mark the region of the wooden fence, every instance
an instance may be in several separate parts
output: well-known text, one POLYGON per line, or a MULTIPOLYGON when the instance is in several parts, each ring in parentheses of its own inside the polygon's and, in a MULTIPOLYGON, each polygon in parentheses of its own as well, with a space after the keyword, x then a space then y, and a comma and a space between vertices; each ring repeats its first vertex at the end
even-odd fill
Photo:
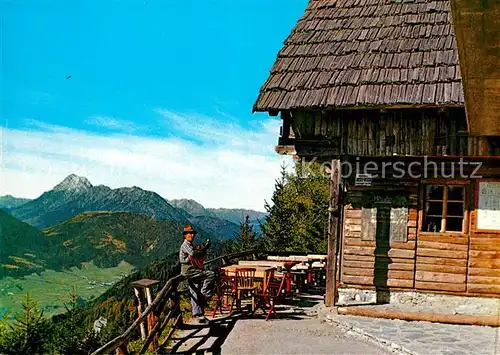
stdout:
MULTIPOLYGON (((179 274, 169 279, 153 300, 147 306, 144 310, 139 312, 138 318, 120 335, 110 341, 92 353, 92 355, 104 354, 108 354, 115 351, 119 354, 128 354, 127 344, 139 327, 147 321, 148 325, 148 329, 144 343, 139 353, 143 353, 149 348, 150 351, 155 352, 161 347, 165 346, 172 336, 174 332, 182 323, 182 312, 180 308, 180 297, 178 289, 179 284, 184 280, 183 276, 179 274), (162 344, 158 344, 158 339, 170 321, 173 320, 173 325, 167 337, 163 340, 162 344), (171 301, 171 305, 164 319, 160 323, 160 316, 164 311, 168 301, 171 301)), ((257 253, 254 249, 247 251, 234 253, 218 257, 205 262, 205 265, 221 260, 226 261, 230 259, 257 253)))

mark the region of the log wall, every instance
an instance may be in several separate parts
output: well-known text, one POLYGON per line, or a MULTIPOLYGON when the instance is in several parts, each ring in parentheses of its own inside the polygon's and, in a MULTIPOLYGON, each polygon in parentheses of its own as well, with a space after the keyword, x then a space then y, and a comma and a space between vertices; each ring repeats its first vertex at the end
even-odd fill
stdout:
POLYGON ((474 182, 469 182, 467 190, 467 211, 468 229, 463 233, 430 233, 421 231, 420 221, 422 220, 420 186, 410 186, 393 193, 409 195, 407 236, 407 242, 390 242, 387 248, 380 247, 375 240, 362 239, 363 211, 363 193, 352 186, 348 193, 347 203, 344 207, 342 242, 341 274, 340 283, 345 286, 380 287, 384 288, 411 289, 427 292, 447 292, 464 295, 485 296, 500 295, 500 233, 478 231, 476 227, 476 216, 475 187, 474 182))
POLYGON ((434 290, 460 292, 466 292, 466 279, 468 244, 468 234, 453 234, 455 235, 435 233, 419 233, 417 240, 417 252, 415 282, 415 288, 423 290, 434 290))
POLYGON ((472 210, 470 220, 470 240, 467 279, 467 291, 473 293, 500 294, 500 233, 484 232, 477 231, 476 220, 476 216, 477 210, 472 210))
POLYGON ((384 156, 401 155, 422 156, 426 155, 435 156, 447 155, 468 156, 488 156, 500 154, 500 148, 495 145, 495 141, 491 138, 468 135, 464 108, 451 108, 442 112, 436 109, 409 109, 391 110, 384 112, 377 110, 369 110, 305 111, 301 110, 285 114, 282 132, 286 134, 280 140, 281 145, 294 144, 299 151, 305 150, 298 155, 315 155, 324 153, 338 155, 371 156, 384 156), (315 152, 314 146, 322 144, 324 149, 315 152), (308 153, 307 147, 313 149, 308 153))
POLYGON ((413 288, 414 282, 417 217, 416 196, 410 197, 410 202, 413 198, 413 206, 408 207, 407 236, 407 242, 398 242, 389 240, 387 245, 382 245, 375 240, 363 240, 361 236, 362 224, 362 207, 358 205, 362 199, 362 191, 354 191, 349 198, 355 203, 344 206, 343 244, 341 268, 341 283, 380 287, 413 288))

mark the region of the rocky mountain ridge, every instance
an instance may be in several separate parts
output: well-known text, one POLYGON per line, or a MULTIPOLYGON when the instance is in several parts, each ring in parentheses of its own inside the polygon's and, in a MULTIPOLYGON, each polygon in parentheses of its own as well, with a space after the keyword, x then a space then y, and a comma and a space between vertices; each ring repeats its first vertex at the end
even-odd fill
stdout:
POLYGON ((170 205, 166 200, 156 193, 136 187, 127 187, 112 189, 104 185, 94 186, 86 179, 72 174, 51 190, 44 193, 39 197, 17 207, 10 209, 10 213, 18 219, 38 228, 44 228, 55 224, 74 216, 79 213, 90 211, 123 211, 141 214, 160 221, 165 220, 189 223, 188 219, 176 208, 170 205))
MULTIPOLYGON (((197 227, 208 231, 221 239, 229 239, 234 237, 247 214, 258 232, 258 225, 257 220, 265 217, 266 213, 245 209, 227 209, 223 208, 215 209, 206 208, 195 200, 189 199, 166 200, 155 192, 144 190, 136 186, 113 189, 104 185, 95 186, 85 177, 70 174, 52 189, 44 193, 38 198, 11 204, 5 210, 18 219, 40 229, 47 228, 84 212, 99 211, 129 212, 139 214, 160 221, 175 221, 186 224, 190 223, 197 227)), ((5 197, 5 201, 11 201, 14 197, 5 197)))
POLYGON ((0 196, 0 209, 9 209, 17 207, 29 201, 30 201, 30 199, 24 198, 18 198, 11 195, 3 195, 5 196, 0 196))

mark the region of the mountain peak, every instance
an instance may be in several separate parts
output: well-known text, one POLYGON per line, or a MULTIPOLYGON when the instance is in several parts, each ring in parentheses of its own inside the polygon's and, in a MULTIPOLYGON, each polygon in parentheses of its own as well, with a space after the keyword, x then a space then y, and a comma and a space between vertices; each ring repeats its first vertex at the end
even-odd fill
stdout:
POLYGON ((206 210, 203 205, 202 205, 196 201, 191 199, 175 199, 167 201, 170 203, 170 204, 187 212, 193 216, 211 216, 213 217, 211 213, 206 210))
POLYGON ((87 178, 78 176, 74 174, 70 174, 70 175, 66 177, 63 181, 54 187, 54 190, 82 190, 87 189, 93 187, 89 180, 87 178))

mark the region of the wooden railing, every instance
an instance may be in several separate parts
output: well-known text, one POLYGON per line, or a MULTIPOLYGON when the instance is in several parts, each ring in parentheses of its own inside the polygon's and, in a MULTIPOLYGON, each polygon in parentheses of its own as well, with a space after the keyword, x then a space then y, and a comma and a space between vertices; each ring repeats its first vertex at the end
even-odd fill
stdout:
MULTIPOLYGON (((148 349, 153 352, 167 344, 174 332, 182 323, 182 312, 180 308, 180 296, 178 290, 179 284, 184 280, 183 276, 179 274, 169 279, 153 300, 147 306, 144 310, 139 312, 139 316, 128 328, 125 332, 115 338, 92 353, 92 355, 104 354, 108 354, 116 350, 118 354, 128 354, 127 346, 129 341, 139 327, 147 321, 148 323, 148 331, 143 346, 139 353, 143 353, 148 349), (175 321, 167 337, 163 340, 162 344, 158 344, 158 339, 165 328, 172 319, 175 321), (170 309, 161 323, 160 316, 164 311, 166 304, 170 299, 172 302, 170 309)), ((256 253, 255 249, 217 257, 213 259, 206 261, 205 265, 221 260, 226 260, 256 253)))

